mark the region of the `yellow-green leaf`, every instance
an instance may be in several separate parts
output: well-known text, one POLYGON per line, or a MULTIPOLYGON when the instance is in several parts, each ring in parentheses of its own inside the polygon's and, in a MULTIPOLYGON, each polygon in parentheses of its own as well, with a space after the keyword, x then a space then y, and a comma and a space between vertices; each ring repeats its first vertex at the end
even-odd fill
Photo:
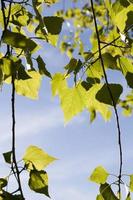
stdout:
POLYGON ((46 172, 45 171, 41 171, 31 170, 30 173, 29 183, 28 183, 31 190, 35 191, 35 192, 43 194, 49 197, 48 186, 48 177, 46 172))
POLYGON ((80 85, 75 86, 77 87, 69 88, 65 90, 61 93, 61 107, 64 113, 64 117, 66 122, 73 118, 73 117, 81 112, 82 112, 85 107, 85 103, 84 100, 86 93, 85 89, 80 85))
POLYGON ((122 32, 123 32, 126 26, 126 22, 128 21, 128 26, 132 25, 132 21, 133 11, 133 5, 132 4, 126 8, 122 9, 115 17, 115 26, 116 24, 119 29, 121 33, 122 32), (131 17, 130 15, 131 12, 131 17))
POLYGON ((68 88, 65 76, 64 75, 60 73, 56 73, 52 78, 51 84, 52 94, 54 96, 58 95, 61 96, 62 92, 68 88))
POLYGON ((131 192, 133 192, 133 174, 131 174, 130 177, 130 183, 129 187, 131 192))
POLYGON ((96 200, 104 200, 104 199, 100 193, 98 196, 97 194, 96 200))
POLYGON ((96 99, 96 95, 99 90, 101 89, 102 85, 103 84, 94 84, 87 92, 86 99, 85 97, 86 105, 87 109, 91 112, 95 110, 95 111, 100 113, 103 117, 105 120, 109 120, 111 116, 111 112, 108 105, 105 104, 100 102, 96 99))
POLYGON ((106 169, 101 166, 99 166, 95 168, 90 177, 90 180, 96 183, 100 184, 104 184, 106 181, 109 175, 109 174, 106 170, 106 169))
POLYGON ((26 165, 28 170, 31 170, 35 168, 37 170, 42 170, 46 167, 51 163, 57 159, 47 154, 46 152, 39 148, 35 146, 29 146, 26 151, 24 156, 23 159, 26 165))
POLYGON ((41 82, 41 76, 38 72, 34 71, 30 71, 26 73, 31 77, 31 78, 23 80, 22 79, 18 80, 16 78, 15 83, 15 89, 17 94, 25 96, 32 99, 36 99, 38 98, 38 94, 41 82))

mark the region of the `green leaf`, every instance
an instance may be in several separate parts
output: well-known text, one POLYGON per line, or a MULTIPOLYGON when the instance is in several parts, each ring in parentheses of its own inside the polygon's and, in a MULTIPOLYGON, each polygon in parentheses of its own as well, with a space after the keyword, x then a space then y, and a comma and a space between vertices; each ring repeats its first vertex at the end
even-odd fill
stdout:
POLYGON ((132 60, 128 58, 124 57, 120 57, 119 59, 118 57, 118 60, 117 64, 121 70, 124 75, 126 76, 127 72, 133 73, 133 69, 132 60))
POLYGON ((101 65, 99 61, 98 59, 98 61, 94 63, 94 64, 89 66, 89 65, 88 63, 87 76, 93 78, 95 78, 93 77, 100 79, 103 77, 103 71, 101 67, 101 65))
POLYGON ((16 78, 15 82, 15 89, 17 94, 25 96, 32 99, 36 99, 38 98, 38 94, 41 82, 41 76, 38 72, 34 71, 30 71, 26 73, 29 75, 27 76, 32 77, 27 79, 22 80, 22 79, 17 80, 16 78))
POLYGON ((10 30, 6 30, 4 33, 3 38, 2 38, 4 43, 5 43, 12 46, 13 47, 19 48, 24 50, 26 51, 30 51, 30 52, 34 50, 36 50, 34 49, 38 46, 37 45, 36 43, 25 36, 19 33, 8 31, 10 30))
POLYGON ((65 89, 67 90, 62 91, 61 96, 61 107, 63 111, 65 120, 66 122, 73 118, 73 117, 81 112, 85 109, 85 105, 84 98, 86 93, 84 92, 86 92, 84 88, 80 85, 77 85, 76 87, 65 89))
POLYGON ((51 74, 50 73, 46 68, 45 65, 46 65, 41 57, 42 56, 38 56, 36 60, 37 60, 39 71, 39 72, 41 75, 45 75, 50 78, 52 78, 51 74))
POLYGON ((40 170, 44 169, 48 165, 57 159, 47 154, 46 152, 39 148, 35 146, 29 146, 26 151, 25 155, 24 155, 23 159, 27 167, 27 169, 29 169, 30 170, 35 168, 36 170, 40 170))
POLYGON ((130 182, 129 187, 131 192, 133 192, 133 174, 131 174, 130 177, 130 182))
POLYGON ((46 28, 48 32, 49 33, 53 35, 59 34, 61 31, 63 20, 64 22, 63 18, 54 16, 50 16, 52 17, 44 17, 44 21, 46 28))
POLYGON ((3 74, 7 76, 7 77, 12 75, 14 65, 13 67, 13 61, 9 58, 3 58, 1 59, 0 60, 0 66, 2 69, 3 74))
POLYGON ((88 93, 84 96, 86 104, 87 109, 91 112, 95 110, 96 112, 100 112, 100 113, 103 117, 105 120, 109 120, 111 116, 111 111, 109 110, 109 106, 100 102, 96 99, 96 95, 99 90, 101 89, 102 85, 100 84, 95 84, 86 92, 88 93))
POLYGON ((51 88, 53 97, 54 96, 58 95, 61 96, 63 91, 67 89, 68 88, 65 76, 64 75, 60 73, 56 73, 53 77, 51 83, 51 88))
POLYGON ((48 177, 46 172, 45 171, 41 171, 31 170, 30 172, 29 185, 30 189, 38 193, 40 193, 46 195, 48 197, 50 197, 48 191, 48 177))
MULTIPOLYGON (((96 99, 101 102, 106 104, 113 105, 112 101, 108 88, 106 84, 104 84, 102 88, 98 91, 96 95, 96 99)), ((119 84, 110 84, 108 85, 112 93, 113 99, 115 104, 117 104, 120 96, 123 90, 122 86, 119 84)))
POLYGON ((119 28, 120 32, 123 32, 125 30, 126 26, 126 22, 128 22, 128 28, 131 24, 132 25, 133 8, 133 5, 132 4, 130 5, 126 8, 122 9, 115 17, 115 25, 119 28))
POLYGON ((102 54, 102 59, 103 57, 104 64, 106 68, 117 69, 117 67, 116 58, 111 55, 112 54, 105 52, 107 53, 102 54))
POLYGON ((5 162, 9 163, 10 165, 11 163, 11 159, 12 151, 7 152, 3 153, 3 155, 5 162))
POLYGON ((115 195, 110 186, 108 183, 104 183, 106 184, 101 184, 100 187, 100 192, 103 197, 104 200, 119 200, 115 195))
POLYGON ((58 43, 58 41, 59 35, 53 35, 49 33, 47 36, 48 42, 52 45, 56 47, 58 43))
POLYGON ((98 196, 97 194, 96 200, 104 200, 104 199, 100 193, 98 196))
POLYGON ((7 186, 7 179, 3 178, 0 178, 0 192, 2 189, 3 188, 7 186))
POLYGON ((101 166, 99 166, 95 168, 90 177, 90 180, 96 183, 100 184, 104 184, 106 181, 109 175, 109 174, 106 170, 106 169, 101 166))

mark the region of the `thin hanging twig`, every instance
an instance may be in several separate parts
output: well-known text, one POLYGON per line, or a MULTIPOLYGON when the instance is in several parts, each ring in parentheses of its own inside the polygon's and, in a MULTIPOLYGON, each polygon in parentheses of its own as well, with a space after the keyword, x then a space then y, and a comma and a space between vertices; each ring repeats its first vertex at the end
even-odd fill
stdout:
POLYGON ((95 13, 93 0, 90 0, 91 4, 91 6, 93 14, 94 21, 96 34, 97 36, 98 49, 100 61, 101 61, 101 65, 102 67, 105 80, 106 85, 111 99, 112 101, 113 106, 116 119, 117 128, 118 134, 118 138, 119 154, 119 160, 120 158, 119 163, 120 161, 119 166, 118 184, 118 188, 119 187, 118 191, 119 195, 119 199, 120 199, 121 187, 121 180, 122 172, 123 158, 122 149, 121 132, 119 118, 119 117, 115 101, 114 102, 114 98, 111 90, 109 84, 107 76, 105 69, 104 63, 101 50, 100 38, 98 29, 96 17, 95 13))
POLYGON ((12 167, 15 167, 17 180, 19 188, 18 187, 18 192, 19 190, 23 200, 24 198, 25 200, 23 193, 21 183, 20 176, 20 172, 17 165, 16 156, 16 151, 15 144, 16 140, 15 127, 16 123, 15 116, 15 85, 14 81, 15 79, 13 75, 12 78, 12 96, 11 100, 12 106, 12 157, 14 166, 12 167))

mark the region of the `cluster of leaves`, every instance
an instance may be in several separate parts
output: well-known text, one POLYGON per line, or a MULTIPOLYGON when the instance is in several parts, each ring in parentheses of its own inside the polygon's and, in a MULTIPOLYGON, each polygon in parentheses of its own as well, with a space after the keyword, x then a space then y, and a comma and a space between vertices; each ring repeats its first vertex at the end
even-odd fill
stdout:
POLYGON ((53 45, 56 45, 59 33, 60 33, 63 21, 63 18, 55 16, 48 16, 43 17, 41 10, 43 6, 43 3, 50 5, 56 2, 54 1, 41 1, 33 0, 31 6, 28 2, 24 4, 16 3, 12 3, 12 5, 7 5, 4 11, 5 18, 8 18, 8 25, 5 29, 3 12, 1 8, 0 15, 0 24, 3 30, 1 40, 1 46, 2 46, 0 54, 0 83, 11 83, 11 78, 13 74, 15 81, 15 89, 18 94, 23 95, 30 98, 35 99, 38 97, 38 93, 40 86, 42 77, 45 75, 50 78, 53 78, 46 68, 46 66, 41 56, 37 54, 38 50, 42 47, 34 41, 36 39, 48 42, 53 45), (4 53, 5 45, 7 45, 8 49, 6 53, 4 53))
MULTIPOLYGON (((64 17, 63 18, 75 27, 73 35, 73 42, 70 43, 68 39, 69 35, 64 36, 64 41, 62 41, 60 45, 61 51, 66 51, 71 60, 65 68, 64 78, 61 80, 67 79, 70 77, 74 77, 75 86, 73 88, 68 88, 66 95, 69 98, 62 98, 66 96, 64 96, 65 90, 58 91, 61 101, 61 106, 63 109, 66 121, 70 119, 85 108, 87 108, 92 116, 90 118, 92 122, 96 116, 96 112, 100 112, 106 121, 112 116, 109 110, 109 106, 113 104, 110 99, 106 85, 103 84, 104 74, 101 66, 101 62, 99 57, 97 37, 95 31, 95 27, 93 22, 93 18, 92 9, 89 3, 80 8, 70 9, 64 12, 63 10, 57 12, 58 16, 64 17), (88 29, 92 30, 90 40, 92 47, 90 51, 86 51, 86 47, 83 42, 82 34, 88 29), (73 102, 72 107, 71 105, 69 109, 68 102, 73 102), (76 55, 75 51, 78 52, 78 56, 73 56, 76 55), (75 90, 79 94, 75 96, 75 90), (83 88, 79 86, 82 84, 83 88)), ((108 0, 104 1, 95 1, 94 7, 97 19, 101 46, 102 56, 104 62, 105 70, 111 74, 111 70, 120 72, 125 79, 129 88, 133 89, 133 80, 132 82, 133 74, 132 59, 133 49, 132 28, 133 6, 132 1, 125 1, 119 0, 112 2, 108 0)), ((125 100, 120 100, 120 96, 123 90, 122 85, 111 83, 110 88, 114 97, 115 103, 120 105, 124 109, 124 113, 129 115, 132 111, 131 101, 125 100)), ((57 84, 58 75, 53 77, 53 81, 52 85, 57 84)), ((127 100, 130 95, 130 99, 132 99, 132 92, 127 98, 127 100)))
MULTIPOLYGON (((100 185, 99 189, 100 193, 100 194, 97 195, 96 200, 118 200, 120 199, 119 197, 119 193, 115 194, 112 189, 111 186, 116 186, 118 185, 118 177, 115 175, 109 174, 105 168, 101 166, 97 166, 99 167, 96 167, 89 178, 90 181, 91 179, 91 181, 96 183, 100 185), (109 176, 114 176, 117 180, 116 180, 109 184, 108 182, 107 184, 107 179, 109 179, 109 176)), ((122 175, 122 177, 127 176, 129 177, 129 184, 126 184, 122 181, 124 180, 121 180, 122 184, 123 184, 127 191, 125 192, 127 193, 125 199, 126 200, 131 200, 131 196, 130 192, 133 192, 133 174, 129 175, 122 175)))
MULTIPOLYGON (((93 19, 93 13, 92 6, 88 3, 78 8, 78 1, 74 1, 76 7, 65 10, 59 10, 52 16, 44 16, 44 6, 50 6, 59 0, 38 0, 24 1, 20 2, 4 0, 0 12, 0 25, 2 29, 0 57, 0 84, 7 83, 11 83, 13 77, 16 93, 27 97, 33 99, 37 98, 42 79, 44 75, 51 79, 52 96, 59 95, 61 106, 64 113, 65 121, 69 121, 76 115, 85 109, 89 110, 91 123, 95 118, 98 111, 105 120, 109 120, 111 116, 111 108, 118 105, 122 107, 126 115, 131 114, 133 109, 132 103, 133 95, 133 91, 123 100, 119 99, 123 91, 123 86, 116 83, 109 83, 109 86, 104 80, 104 73, 101 64, 98 48, 97 36, 93 19), (57 73, 53 75, 49 72, 43 59, 37 51, 42 48, 38 41, 47 42, 56 47, 58 41, 59 35, 61 35, 60 48, 61 52, 66 52, 70 59, 69 63, 64 68, 64 73, 57 73), (88 46, 85 45, 83 35, 88 34, 87 30, 90 30, 90 42, 92 47, 88 52, 88 46), (66 22, 69 33, 60 34, 64 20, 66 22), (113 97, 114 103, 111 98, 108 88, 109 87, 113 97), (72 87, 69 86, 69 82, 73 83, 72 87), (68 28, 74 27, 72 31, 68 28)), ((133 43, 132 32, 133 4, 132 0, 117 0, 112 2, 109 0, 94 0, 94 7, 96 15, 102 56, 106 72, 111 74, 111 70, 119 72, 125 79, 130 89, 133 89, 133 69, 132 65, 133 43)), ((29 184, 30 188, 35 191, 49 196, 47 187, 48 183, 47 178, 47 173, 42 169, 54 159, 49 157, 46 163, 41 162, 45 153, 35 147, 29 147, 24 157, 25 166, 30 175, 29 184), (40 159, 36 160, 39 153, 40 159)), ((105 181, 108 174, 105 170, 97 168, 90 179, 100 184, 100 194, 97 199, 106 199, 118 200, 112 191, 110 185, 105 181), (101 174, 99 179, 95 173, 101 174), (110 198, 108 195, 112 195, 110 198)), ((1 186, 2 194, 6 195, 6 200, 10 194, 10 199, 20 198, 8 193, 3 189, 7 184, 7 180, 1 178, 1 186)), ((131 198, 129 193, 126 200, 131 198)), ((132 188, 132 182, 130 188, 132 188)))
MULTIPOLYGON (((47 197, 51 197, 49 196, 48 187, 48 176, 46 171, 43 170, 51 163, 56 160, 55 158, 47 154, 46 152, 39 148, 35 146, 29 146, 26 151, 22 159, 24 163, 23 166, 18 167, 21 169, 19 173, 21 173, 25 171, 26 170, 29 175, 29 179, 28 184, 30 189, 38 193, 40 193, 46 195, 47 197)), ((17 190, 10 193, 8 192, 3 188, 8 187, 9 180, 14 173, 14 166, 12 162, 12 151, 4 153, 3 154, 5 162, 11 165, 11 170, 8 176, 4 178, 0 178, 0 200, 21 200, 23 199, 21 195, 17 194, 16 194, 19 190, 18 188, 17 190)))

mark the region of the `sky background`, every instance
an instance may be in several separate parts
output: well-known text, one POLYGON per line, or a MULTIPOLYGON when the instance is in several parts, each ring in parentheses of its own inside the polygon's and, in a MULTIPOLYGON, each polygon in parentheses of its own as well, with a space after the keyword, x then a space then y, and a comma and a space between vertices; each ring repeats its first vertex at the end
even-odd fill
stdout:
MULTIPOLYGON (((88 177, 96 166, 103 165, 111 174, 118 174, 118 159, 117 132, 114 117, 109 122, 105 122, 99 114, 93 124, 90 124, 89 119, 89 113, 85 111, 65 125, 64 122, 63 114, 60 107, 58 98, 52 98, 50 89, 49 79, 45 78, 42 83, 39 95, 39 99, 34 101, 18 95, 16 95, 16 129, 17 139, 16 143, 18 159, 22 158, 26 148, 30 145, 35 145, 45 150, 49 154, 59 159, 49 166, 46 170, 48 172, 49 180, 49 190, 52 200, 95 200, 96 195, 98 192, 98 186, 94 183, 88 181, 88 177)), ((0 116, 0 177, 6 176, 9 171, 9 166, 5 164, 2 155, 3 152, 10 151, 11 147, 11 86, 7 85, 4 85, 0 94, 1 109, 0 116)), ((123 169, 123 173, 133 173, 133 150, 132 146, 133 142, 132 127, 133 121, 132 117, 126 118, 122 116, 120 110, 120 120, 122 132, 122 142, 124 151, 123 154, 124 158, 123 169)), ((69 59, 66 55, 60 54, 58 50, 47 45, 46 44, 42 55, 49 71, 61 71, 67 63, 69 59)), ((26 184, 27 174, 23 172, 22 179, 26 200, 47 200, 48 198, 43 195, 40 195, 28 190, 26 184)), ((115 75, 112 73, 111 78, 123 83, 124 82, 119 73, 115 75)), ((13 190, 15 182, 11 178, 11 187, 13 190)))

